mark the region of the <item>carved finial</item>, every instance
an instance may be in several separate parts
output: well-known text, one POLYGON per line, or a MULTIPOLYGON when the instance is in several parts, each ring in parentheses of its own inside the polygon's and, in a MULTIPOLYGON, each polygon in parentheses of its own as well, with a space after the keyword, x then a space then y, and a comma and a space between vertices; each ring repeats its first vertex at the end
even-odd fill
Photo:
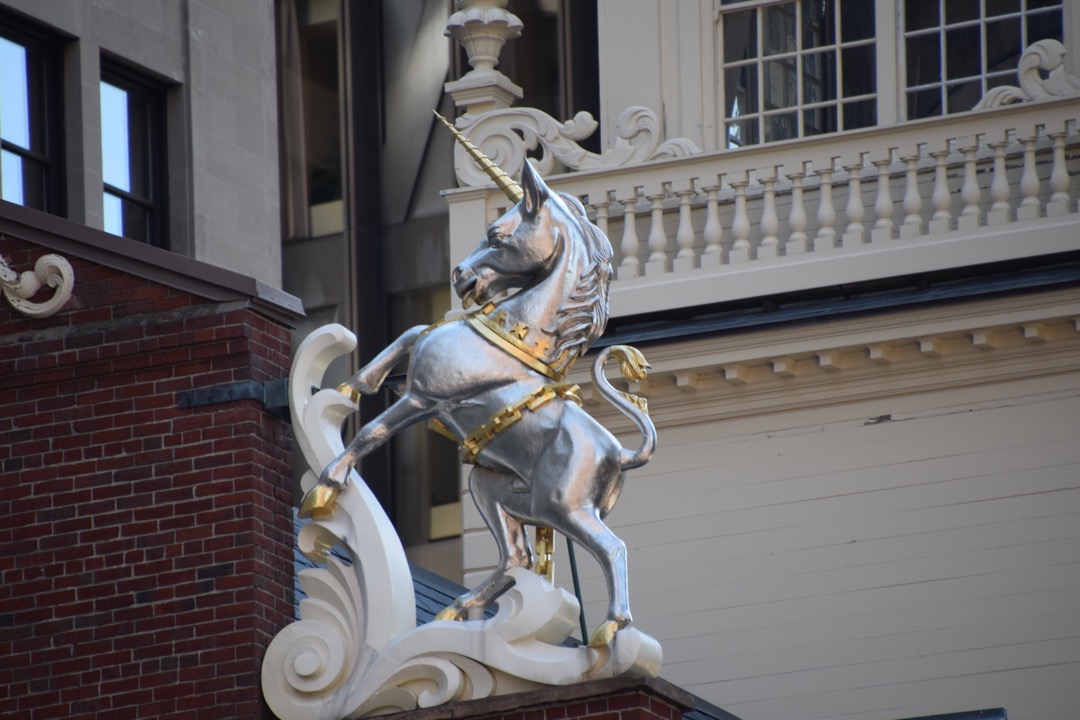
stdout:
POLYGON ((485 155, 444 117, 436 111, 432 111, 451 132, 464 149, 494 182, 497 187, 503 191, 512 202, 517 203, 523 198, 524 192, 520 186, 485 155))

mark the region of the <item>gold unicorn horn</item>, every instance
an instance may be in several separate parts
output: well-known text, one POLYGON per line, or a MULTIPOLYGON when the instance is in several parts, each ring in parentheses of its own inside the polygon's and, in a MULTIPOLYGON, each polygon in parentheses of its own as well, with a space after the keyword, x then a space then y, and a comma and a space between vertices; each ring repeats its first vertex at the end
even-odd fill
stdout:
POLYGON ((493 181, 497 187, 503 191, 512 202, 517 203, 525 196, 521 187, 492 161, 486 156, 445 118, 433 109, 434 113, 450 131, 468 154, 493 181))

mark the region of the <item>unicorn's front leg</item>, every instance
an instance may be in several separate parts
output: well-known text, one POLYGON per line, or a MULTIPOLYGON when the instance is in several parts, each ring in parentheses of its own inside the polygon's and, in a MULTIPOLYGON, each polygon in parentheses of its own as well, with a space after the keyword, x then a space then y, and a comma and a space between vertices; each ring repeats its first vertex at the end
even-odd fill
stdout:
POLYGON ((360 461, 402 428, 428 418, 434 415, 433 405, 425 400, 406 393, 393 405, 361 429, 343 452, 336 457, 323 471, 317 485, 305 495, 300 511, 300 517, 315 517, 331 513, 335 507, 337 497, 348 482, 351 471, 360 461))
POLYGON ((352 378, 338 386, 338 391, 349 397, 355 402, 359 402, 359 394, 370 395, 377 392, 391 370, 409 353, 416 342, 429 326, 418 325, 406 331, 378 354, 375 358, 357 372, 352 378))

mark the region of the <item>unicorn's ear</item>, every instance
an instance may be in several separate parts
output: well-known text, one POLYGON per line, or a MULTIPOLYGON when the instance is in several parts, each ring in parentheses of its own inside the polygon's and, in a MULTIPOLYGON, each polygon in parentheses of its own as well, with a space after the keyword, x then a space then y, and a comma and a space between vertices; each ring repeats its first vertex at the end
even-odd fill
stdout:
POLYGON ((524 193, 522 201, 523 209, 527 217, 532 218, 550 195, 550 191, 530 162, 526 159, 522 166, 521 181, 524 193))

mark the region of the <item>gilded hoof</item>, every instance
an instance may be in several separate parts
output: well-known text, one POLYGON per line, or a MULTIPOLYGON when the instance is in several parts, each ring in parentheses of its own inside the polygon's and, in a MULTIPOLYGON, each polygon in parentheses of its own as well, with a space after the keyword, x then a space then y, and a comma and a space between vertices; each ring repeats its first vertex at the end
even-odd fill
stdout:
POLYGON ((337 487, 325 485, 320 483, 310 490, 304 497, 299 513, 300 518, 312 518, 317 519, 329 516, 336 507, 337 498, 340 492, 337 487))
POLYGON ((588 646, 591 648, 600 648, 609 646, 612 642, 617 631, 621 629, 620 624, 613 620, 607 620, 597 628, 590 640, 588 646))
POLYGON ((457 609, 453 606, 448 606, 441 611, 435 616, 434 620, 439 621, 443 620, 452 621, 460 621, 464 620, 461 610, 457 609))
POLYGON ((359 405, 361 398, 361 393, 347 382, 337 386, 337 391, 353 402, 355 404, 359 405))

